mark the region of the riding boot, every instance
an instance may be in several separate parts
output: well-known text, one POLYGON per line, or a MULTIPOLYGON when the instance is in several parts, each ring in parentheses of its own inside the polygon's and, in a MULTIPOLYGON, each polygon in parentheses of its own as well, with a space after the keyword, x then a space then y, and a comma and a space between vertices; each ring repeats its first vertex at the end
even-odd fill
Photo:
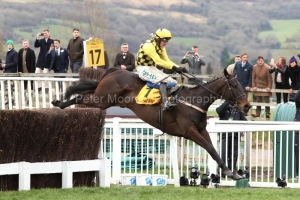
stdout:
POLYGON ((160 86, 160 91, 161 97, 163 108, 163 110, 165 110, 171 107, 178 106, 175 104, 173 104, 169 101, 168 101, 167 97, 168 99, 167 94, 167 84, 165 83, 161 83, 160 86))

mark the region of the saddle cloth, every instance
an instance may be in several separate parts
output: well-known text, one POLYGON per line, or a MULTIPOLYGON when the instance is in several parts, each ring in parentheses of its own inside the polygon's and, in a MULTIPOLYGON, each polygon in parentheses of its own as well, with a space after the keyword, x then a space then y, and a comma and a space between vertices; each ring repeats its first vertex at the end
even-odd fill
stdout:
MULTIPOLYGON (((151 105, 158 104, 160 103, 161 97, 159 89, 150 87, 146 84, 140 91, 138 95, 135 98, 137 104, 151 105), (148 90, 151 89, 150 91, 148 90)), ((168 96, 177 91, 178 89, 178 85, 174 87, 171 87, 173 88, 167 90, 168 96)))
POLYGON ((153 88, 152 89, 146 85, 140 90, 140 91, 138 95, 135 98, 137 104, 151 105, 160 103, 160 99, 161 97, 159 89, 153 88), (149 91, 149 93, 146 97, 146 95, 149 91), (149 89, 151 89, 150 93, 149 90, 149 89))

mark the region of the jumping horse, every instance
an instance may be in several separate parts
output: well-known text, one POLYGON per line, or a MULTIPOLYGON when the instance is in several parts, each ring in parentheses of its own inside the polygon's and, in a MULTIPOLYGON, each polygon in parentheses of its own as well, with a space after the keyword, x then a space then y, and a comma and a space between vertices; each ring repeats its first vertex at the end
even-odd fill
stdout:
MULTIPOLYGON (((239 107, 241 111, 248 112, 250 105, 243 91, 241 86, 234 75, 229 74, 225 68, 223 76, 206 83, 199 82, 196 86, 192 87, 181 86, 177 99, 177 106, 169 110, 164 111, 163 116, 163 120, 164 124, 163 131, 168 134, 175 136, 182 137, 193 141, 205 149, 217 163, 222 170, 222 175, 231 177, 234 181, 242 177, 233 173, 222 160, 212 144, 209 134, 206 129, 207 121, 207 111, 210 105, 217 99, 224 99, 232 103, 236 103, 239 107)), ((104 110, 110 107, 115 106, 126 107, 133 111, 140 119, 161 130, 159 112, 161 108, 161 104, 149 105, 143 105, 135 103, 135 98, 141 89, 146 84, 136 74, 123 70, 115 68, 111 68, 106 70, 100 81, 84 79, 79 81, 78 84, 68 87, 65 94, 65 103, 58 100, 53 101, 52 104, 62 109, 75 104, 82 104, 88 106, 96 107, 104 110), (70 99, 73 95, 74 98, 70 99)))

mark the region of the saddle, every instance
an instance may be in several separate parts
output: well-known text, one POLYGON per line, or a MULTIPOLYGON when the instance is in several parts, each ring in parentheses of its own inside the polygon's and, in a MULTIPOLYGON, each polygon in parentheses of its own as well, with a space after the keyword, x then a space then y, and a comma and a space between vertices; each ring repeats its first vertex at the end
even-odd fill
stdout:
MULTIPOLYGON (((159 89, 159 85, 154 85, 153 83, 149 82, 147 82, 144 87, 143 87, 135 98, 137 104, 151 105, 158 104, 161 102, 161 97, 159 89)), ((169 87, 167 90, 167 94, 169 98, 175 98, 175 96, 177 96, 179 92, 180 85, 174 85, 176 86, 169 87)))

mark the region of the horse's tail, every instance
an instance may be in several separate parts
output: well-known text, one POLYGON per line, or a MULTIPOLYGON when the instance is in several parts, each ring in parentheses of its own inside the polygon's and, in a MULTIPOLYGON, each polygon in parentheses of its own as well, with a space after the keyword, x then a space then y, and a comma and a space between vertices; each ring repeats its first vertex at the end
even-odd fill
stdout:
POLYGON ((81 79, 78 83, 77 85, 69 86, 66 91, 65 95, 65 99, 68 100, 69 100, 72 95, 77 94, 81 94, 94 93, 100 81, 101 80, 99 80, 81 79))

